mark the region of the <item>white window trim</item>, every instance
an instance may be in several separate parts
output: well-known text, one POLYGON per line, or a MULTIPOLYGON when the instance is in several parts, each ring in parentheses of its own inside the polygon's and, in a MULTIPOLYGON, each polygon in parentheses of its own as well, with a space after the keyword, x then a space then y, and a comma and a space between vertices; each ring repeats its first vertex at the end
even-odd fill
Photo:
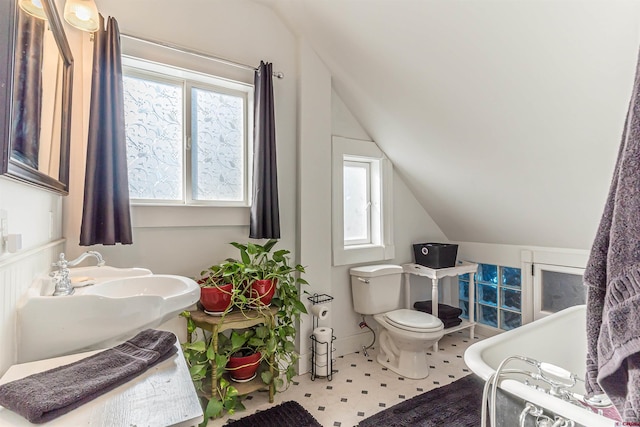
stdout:
MULTIPOLYGON (((337 266, 367 262, 373 262, 391 259, 395 258, 395 249, 393 241, 393 167, 390 161, 374 142, 334 136, 332 146, 332 235, 333 265, 337 266), (381 233, 379 243, 373 244, 344 246, 344 207, 343 166, 345 158, 358 158, 380 160, 379 181, 381 199, 380 203, 372 204, 372 209, 380 209, 381 224, 377 228, 381 233)), ((374 177, 372 175, 372 185, 376 185, 374 177)))

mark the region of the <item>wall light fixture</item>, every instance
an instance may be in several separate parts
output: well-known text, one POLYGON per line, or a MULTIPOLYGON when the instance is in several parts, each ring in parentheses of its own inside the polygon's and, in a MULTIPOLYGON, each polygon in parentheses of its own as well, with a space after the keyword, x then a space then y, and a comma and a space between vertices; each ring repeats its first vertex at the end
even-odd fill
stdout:
MULTIPOLYGON (((98 30, 99 26, 99 15, 97 7, 94 0, 66 0, 64 11, 64 19, 71 25, 83 31, 94 32, 98 30)), ((40 1, 38 0, 30 0, 33 1, 40 1)))
POLYGON ((19 7, 28 14, 37 18, 47 20, 47 17, 44 10, 41 0, 19 0, 18 3, 19 7))

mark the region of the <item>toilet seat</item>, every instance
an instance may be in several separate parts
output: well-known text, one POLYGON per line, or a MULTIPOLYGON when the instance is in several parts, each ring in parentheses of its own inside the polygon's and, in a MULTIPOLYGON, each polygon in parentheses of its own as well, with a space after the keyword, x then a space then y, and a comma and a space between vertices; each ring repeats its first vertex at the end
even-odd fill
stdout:
POLYGON ((400 309, 385 313, 384 318, 389 324, 395 327, 406 331, 426 333, 441 331, 444 327, 442 321, 436 317, 430 314, 415 310, 404 309, 400 309))

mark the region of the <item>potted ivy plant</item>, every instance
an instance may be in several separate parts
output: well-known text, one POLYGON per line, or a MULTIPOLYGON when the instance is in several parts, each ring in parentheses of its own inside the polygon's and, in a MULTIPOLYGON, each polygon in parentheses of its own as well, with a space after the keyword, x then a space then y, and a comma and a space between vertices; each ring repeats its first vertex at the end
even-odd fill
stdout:
MULTIPOLYGON (((213 375, 211 365, 215 366, 215 378, 211 378, 214 391, 205 408, 205 419, 220 416, 225 412, 231 413, 243 407, 232 379, 228 381, 222 374, 228 373, 230 378, 237 369, 229 360, 237 356, 247 356, 238 352, 250 351, 263 367, 258 372, 263 383, 270 386, 276 391, 281 391, 290 384, 295 373, 295 366, 299 356, 295 349, 296 324, 306 309, 300 298, 303 291, 299 288, 309 283, 301 276, 305 273, 304 267, 290 262, 288 250, 273 250, 278 240, 270 240, 263 244, 251 243, 243 244, 235 242, 230 243, 241 252, 238 259, 230 258, 202 272, 203 284, 232 284, 231 305, 238 308, 240 313, 248 318, 255 318, 255 311, 265 318, 265 322, 248 330, 234 331, 229 336, 219 333, 216 340, 217 348, 213 347, 211 335, 196 341, 192 341, 192 334, 196 329, 188 311, 182 314, 188 321, 189 341, 182 346, 197 390, 202 390, 202 382, 213 375), (251 293, 251 283, 261 280, 271 281, 272 298, 268 301, 269 295, 251 293)), ((242 374, 235 377, 241 381, 252 377, 242 374)), ((230 310, 221 313, 221 323, 230 310)), ((254 364, 244 361, 239 366, 254 364)))
POLYGON ((269 334, 267 326, 261 325, 241 332, 233 330, 229 338, 224 335, 219 336, 219 351, 228 355, 228 361, 226 365, 226 370, 233 381, 240 382, 244 382, 249 381, 255 377, 261 362, 263 360, 269 334))
POLYGON ((211 266, 208 270, 201 272, 201 278, 196 281, 201 287, 200 302, 204 309, 208 314, 217 315, 221 315, 229 311, 232 307, 235 298, 233 298, 236 287, 233 281, 233 275, 228 274, 228 266, 224 264, 211 266))
MULTIPOLYGON (((273 282, 274 294, 270 302, 278 310, 272 315, 271 323, 272 327, 268 329, 269 337, 265 337, 269 344, 265 348, 264 360, 273 360, 272 370, 262 372, 262 380, 268 384, 273 381, 277 389, 281 389, 289 384, 295 373, 295 365, 300 356, 295 350, 296 324, 300 319, 301 314, 307 314, 306 309, 300 298, 302 292, 300 288, 308 283, 302 276, 305 272, 304 266, 290 263, 290 251, 285 249, 273 250, 278 240, 272 239, 263 244, 251 243, 243 244, 236 242, 230 243, 240 251, 240 260, 243 282, 250 286, 254 281, 265 280, 273 282)), ((263 299, 257 305, 255 296, 248 301, 263 312, 267 311, 263 299)))

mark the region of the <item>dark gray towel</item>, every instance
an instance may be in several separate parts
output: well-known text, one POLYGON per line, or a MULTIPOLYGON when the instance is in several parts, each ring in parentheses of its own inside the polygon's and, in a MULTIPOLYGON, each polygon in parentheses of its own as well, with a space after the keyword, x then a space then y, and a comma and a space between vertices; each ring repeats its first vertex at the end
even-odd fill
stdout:
MULTIPOLYGON (((438 306, 438 317, 441 319, 454 319, 459 317, 462 313, 462 309, 448 305, 439 303, 438 306)), ((432 315, 432 303, 431 299, 426 301, 416 301, 414 304, 414 308, 432 315)))
POLYGON ((148 329, 122 344, 73 363, 35 374, 0 386, 0 405, 23 416, 32 423, 44 423, 60 416, 127 382, 145 371, 150 367, 168 358, 177 351, 175 345, 178 338, 170 332, 148 329))
POLYGON ((447 319, 441 319, 443 323, 445 329, 460 325, 462 323, 462 319, 460 318, 451 318, 447 319))
POLYGON ((602 218, 594 240, 584 278, 585 284, 588 288, 587 299, 587 357, 586 388, 589 395, 606 392, 625 422, 640 422, 640 68, 639 64, 613 178, 602 218))

